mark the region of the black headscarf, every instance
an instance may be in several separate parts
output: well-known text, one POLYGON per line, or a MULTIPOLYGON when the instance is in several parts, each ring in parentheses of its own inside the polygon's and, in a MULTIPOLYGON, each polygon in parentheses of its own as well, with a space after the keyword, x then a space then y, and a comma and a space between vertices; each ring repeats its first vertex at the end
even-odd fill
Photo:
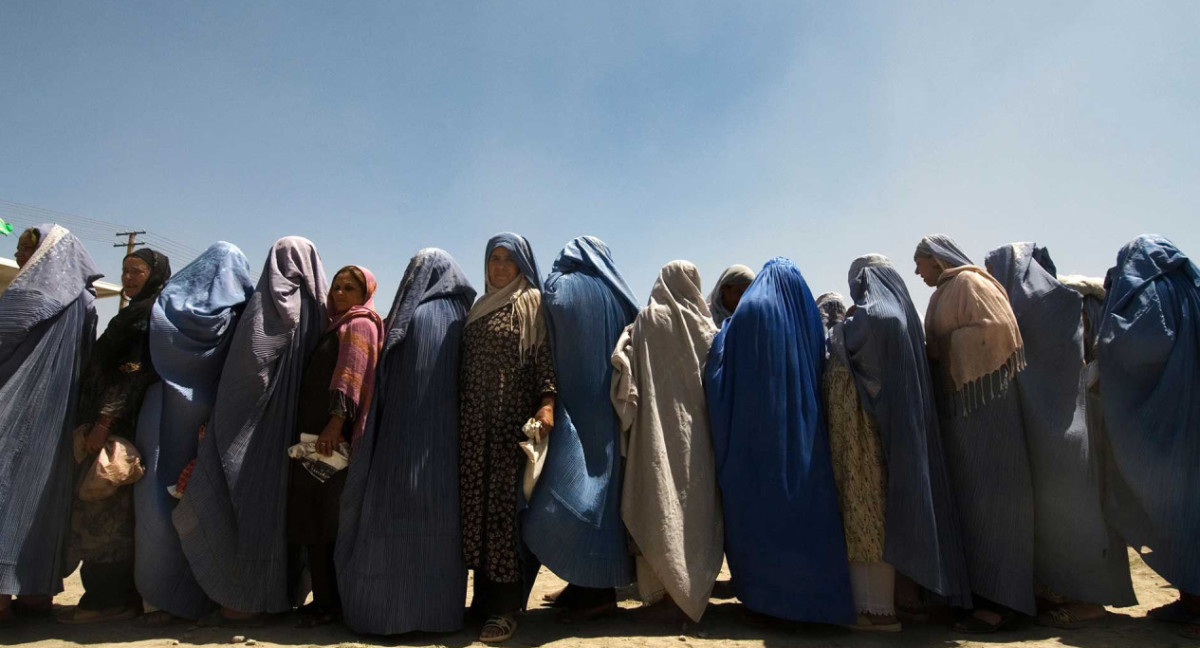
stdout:
POLYGON ((144 378, 154 373, 149 347, 149 322, 155 300, 172 274, 169 259, 165 254, 143 247, 122 259, 136 258, 146 263, 150 269, 149 276, 139 293, 111 319, 103 334, 98 338, 88 360, 80 406, 80 422, 92 421, 104 410, 125 410, 113 404, 119 399, 123 403, 140 404, 141 393, 121 393, 129 390, 121 387, 121 383, 138 384, 133 390, 144 389, 151 381, 144 378), (136 376, 143 379, 131 381, 136 376))

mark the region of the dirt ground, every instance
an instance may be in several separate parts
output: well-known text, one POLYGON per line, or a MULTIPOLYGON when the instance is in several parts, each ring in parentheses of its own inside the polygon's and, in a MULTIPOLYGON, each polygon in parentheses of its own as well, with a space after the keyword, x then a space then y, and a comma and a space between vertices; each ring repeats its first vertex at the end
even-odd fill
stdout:
MULTIPOLYGON (((747 624, 742 615, 743 609, 730 592, 727 572, 723 573, 711 606, 699 625, 656 608, 642 609, 636 601, 624 601, 618 614, 582 625, 558 624, 551 610, 540 605, 542 595, 562 586, 562 581, 543 569, 530 601, 539 603, 521 618, 517 635, 506 646, 569 646, 661 648, 780 648, 802 646, 934 648, 962 646, 1074 646, 1082 648, 1182 648, 1200 645, 1177 635, 1176 628, 1145 619, 1146 610, 1175 599, 1178 594, 1131 552, 1134 581, 1140 604, 1135 608, 1110 609, 1110 617, 1093 627, 1077 630, 1061 630, 1043 627, 1030 620, 1004 634, 979 637, 957 634, 944 624, 908 624, 900 635, 867 634, 827 626, 799 625, 769 627, 747 624)), ((265 648, 325 646, 360 648, 367 646, 420 646, 457 648, 477 644, 478 628, 469 627, 457 633, 440 635, 418 634, 395 637, 363 637, 339 625, 313 629, 297 629, 295 616, 281 616, 254 630, 199 628, 186 624, 148 630, 123 622, 84 626, 64 626, 50 619, 20 621, 17 625, 0 631, 0 645, 27 648, 61 648, 77 646, 92 648, 161 648, 232 644, 235 636, 245 637, 241 643, 265 648)), ((72 606, 82 593, 77 574, 67 582, 66 592, 55 599, 58 606, 72 606)))

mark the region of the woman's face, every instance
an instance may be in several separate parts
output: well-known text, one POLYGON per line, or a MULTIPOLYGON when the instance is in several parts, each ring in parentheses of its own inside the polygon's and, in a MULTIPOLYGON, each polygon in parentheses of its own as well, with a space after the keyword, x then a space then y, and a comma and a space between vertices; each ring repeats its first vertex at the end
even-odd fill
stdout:
POLYGON ((942 273, 942 269, 933 257, 927 257, 921 256, 914 259, 916 265, 915 274, 919 275, 928 286, 935 287, 942 273))
POLYGON ((18 239, 17 249, 14 257, 19 268, 24 267, 32 256, 35 251, 37 246, 34 241, 33 236, 28 232, 24 232, 18 239))
POLYGON ((495 288, 501 288, 506 286, 517 278, 519 270, 509 250, 503 247, 497 246, 491 253, 488 260, 487 274, 489 283, 495 288))
POLYGON ((747 284, 731 285, 727 284, 721 287, 721 298, 725 308, 731 312, 735 310, 745 292, 749 286, 748 282, 747 284))
POLYGON ((132 299, 136 298, 141 292, 149 277, 150 271, 149 265, 141 259, 134 257, 128 257, 123 262, 123 267, 121 279, 124 294, 127 298, 132 299))
POLYGON ((338 313, 343 313, 355 306, 360 306, 364 304, 366 299, 365 291, 350 271, 344 271, 335 276, 331 286, 331 294, 334 305, 338 313))

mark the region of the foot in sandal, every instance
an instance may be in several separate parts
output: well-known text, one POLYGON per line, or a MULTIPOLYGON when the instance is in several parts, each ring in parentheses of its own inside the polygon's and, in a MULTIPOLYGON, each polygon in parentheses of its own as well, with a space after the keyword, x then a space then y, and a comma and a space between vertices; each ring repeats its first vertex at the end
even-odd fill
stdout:
POLYGON ((514 616, 509 614, 491 616, 485 623, 482 629, 479 640, 484 643, 499 643, 508 640, 514 635, 517 628, 517 623, 514 616))

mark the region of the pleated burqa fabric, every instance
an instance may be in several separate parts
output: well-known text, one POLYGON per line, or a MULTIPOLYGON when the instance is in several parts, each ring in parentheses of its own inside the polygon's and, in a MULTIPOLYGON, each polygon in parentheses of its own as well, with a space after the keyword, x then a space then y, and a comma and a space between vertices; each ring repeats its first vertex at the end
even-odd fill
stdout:
POLYGON ((72 437, 81 370, 95 339, 97 321, 92 283, 102 276, 81 242, 63 227, 48 224, 39 226, 40 244, 0 298, 0 595, 52 595, 61 592, 74 480, 72 437))
POLYGON ((336 557, 338 582, 345 624, 356 632, 385 635, 414 631, 449 632, 462 628, 468 569, 463 562, 459 497, 459 411, 458 386, 462 329, 476 294, 456 261, 442 249, 422 249, 410 262, 388 316, 375 396, 364 434, 356 444, 343 494, 336 557))
POLYGON ((149 604, 182 618, 197 619, 211 611, 213 604, 193 576, 170 516, 178 503, 166 489, 176 483, 182 470, 196 457, 199 428, 208 422, 222 369, 241 310, 254 291, 249 263, 240 249, 230 243, 217 242, 169 280, 161 292, 151 312, 149 342, 151 355, 161 380, 147 389, 140 412, 136 440, 147 473, 134 485, 135 521, 135 579, 138 591, 149 604))
POLYGON ((1055 267, 1046 249, 1031 243, 1016 243, 989 251, 985 261, 988 271, 1005 287, 1024 342, 1027 367, 1014 379, 1020 400, 1034 489, 1035 521, 1035 577, 1056 593, 1074 600, 1117 606, 1136 605, 1125 545, 1105 521, 1101 501, 1101 467, 1087 423, 1086 387, 1082 380, 1084 364, 1082 296, 1057 280, 1055 267))
POLYGON ((703 380, 705 363, 716 328, 703 297, 699 272, 689 261, 673 261, 662 268, 652 290, 649 303, 620 338, 613 354, 612 403, 620 418, 626 462, 621 505, 622 518, 638 551, 637 572, 642 601, 654 602, 665 593, 694 621, 701 620, 723 561, 723 522, 703 380))
POLYGON ((1110 520, 1130 546, 1151 549, 1141 555, 1147 564, 1178 589, 1193 594, 1200 593, 1200 447, 1200 271, 1187 255, 1162 236, 1143 235, 1123 247, 1106 281, 1108 297, 1101 325, 1098 352, 1100 386, 1107 436, 1106 512, 1110 520))
POLYGON ((327 283, 315 245, 302 237, 286 237, 273 244, 255 291, 242 314, 231 341, 205 437, 199 444, 196 464, 183 499, 173 512, 173 521, 196 580, 215 603, 241 612, 285 612, 292 608, 297 593, 289 589, 286 527, 288 466, 286 452, 295 434, 296 401, 305 360, 314 348, 326 322, 325 309, 327 283))
POLYGON ((821 380, 824 362, 825 330, 811 293, 799 269, 789 259, 777 258, 766 264, 712 344, 706 366, 705 383, 725 525, 725 551, 738 598, 752 611, 790 620, 837 624, 854 623, 856 616, 851 594, 845 540, 822 405, 821 380))
POLYGON ((960 520, 972 594, 1029 615, 1036 614, 1034 591, 1034 512, 1033 489, 1020 400, 1012 378, 1024 368, 1023 340, 1003 287, 981 267, 975 266, 949 237, 935 234, 923 240, 917 249, 918 255, 929 250, 944 270, 927 310, 925 320, 927 348, 951 487, 960 520))
POLYGON ((865 409, 877 422, 887 465, 887 494, 883 560, 922 586, 947 598, 951 604, 967 608, 972 603, 958 516, 952 495, 925 347, 924 329, 904 282, 886 256, 867 255, 854 260, 848 276, 850 295, 855 308, 836 331, 830 345, 844 354, 865 409))
POLYGON ((634 569, 620 512, 622 476, 618 421, 610 400, 612 350, 621 334, 638 313, 637 301, 617 270, 606 245, 592 237, 579 237, 569 242, 560 253, 544 285, 542 300, 550 331, 558 383, 554 427, 550 436, 548 456, 525 515, 522 537, 539 561, 567 582, 578 586, 601 588, 622 586, 634 582, 634 569))

